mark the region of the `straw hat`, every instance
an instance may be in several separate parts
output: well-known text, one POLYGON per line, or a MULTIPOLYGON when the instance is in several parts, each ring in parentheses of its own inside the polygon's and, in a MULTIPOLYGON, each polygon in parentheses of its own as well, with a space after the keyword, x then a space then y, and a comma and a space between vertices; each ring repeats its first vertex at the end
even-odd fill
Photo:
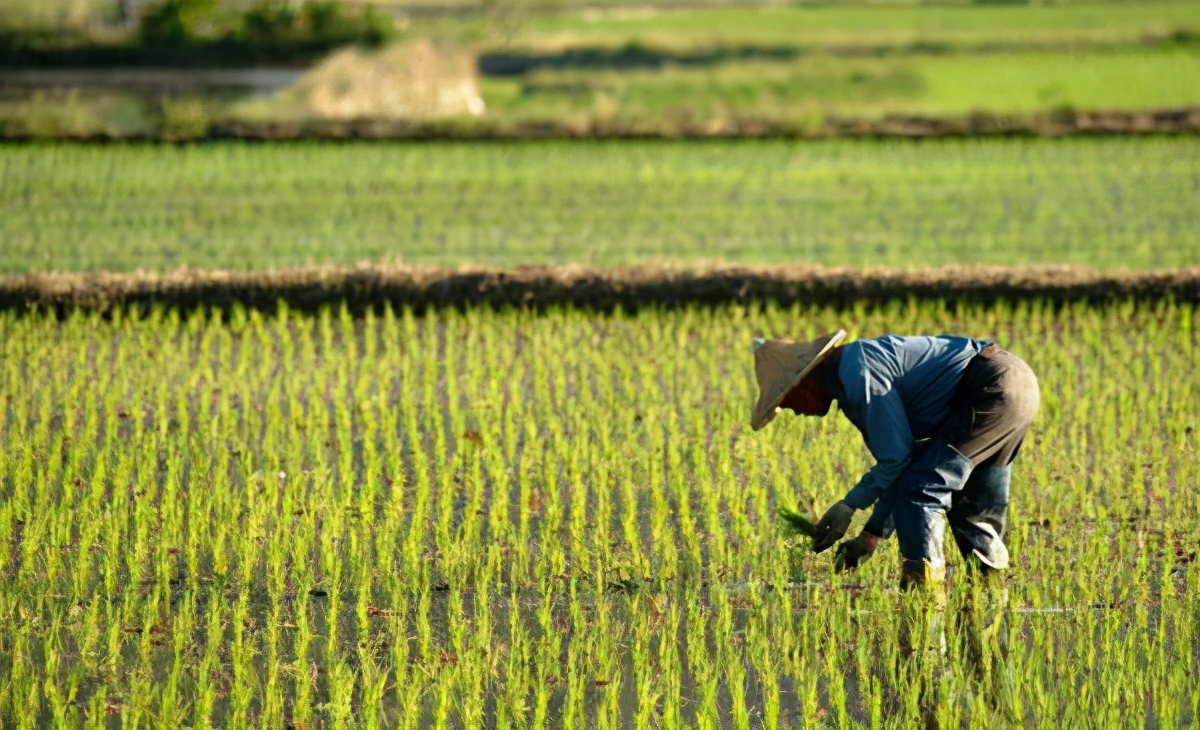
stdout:
POLYGON ((820 337, 810 342, 796 342, 789 340, 767 340, 760 338, 754 339, 755 372, 760 394, 751 414, 751 426, 756 431, 762 428, 773 419, 779 406, 789 391, 799 383, 847 337, 846 331, 840 329, 836 332, 820 337))

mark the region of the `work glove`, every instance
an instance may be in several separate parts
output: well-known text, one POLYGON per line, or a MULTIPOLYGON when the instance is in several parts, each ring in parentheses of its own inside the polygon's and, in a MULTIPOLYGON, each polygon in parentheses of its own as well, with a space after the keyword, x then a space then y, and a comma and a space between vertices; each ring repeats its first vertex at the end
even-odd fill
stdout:
POLYGON ((840 543, 835 553, 834 566, 838 572, 856 571, 860 564, 869 558, 875 550, 879 538, 868 533, 864 532, 851 539, 840 543))
POLYGON ((831 547, 844 536, 850 525, 855 510, 843 501, 839 501, 827 510, 815 526, 813 538, 813 549, 815 553, 821 553, 831 547))

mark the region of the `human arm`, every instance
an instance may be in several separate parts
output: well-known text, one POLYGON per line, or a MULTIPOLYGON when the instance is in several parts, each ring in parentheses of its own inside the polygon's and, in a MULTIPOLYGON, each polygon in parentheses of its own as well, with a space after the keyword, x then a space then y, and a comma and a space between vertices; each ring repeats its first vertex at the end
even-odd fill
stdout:
POLYGON ((865 509, 878 501, 882 501, 873 516, 882 536, 883 524, 890 515, 894 496, 890 494, 893 486, 911 460, 913 438, 901 397, 890 380, 873 373, 867 368, 857 392, 853 394, 847 386, 847 398, 861 397, 862 430, 869 449, 877 461, 846 494, 842 501, 856 510, 865 509))
POLYGON ((877 462, 843 498, 828 509, 816 526, 813 551, 820 553, 832 546, 843 537, 851 522, 855 510, 877 505, 865 532, 875 537, 885 536, 886 527, 895 499, 893 485, 910 462, 912 443, 911 434, 899 395, 888 383, 886 389, 882 386, 875 387, 875 394, 870 394, 870 385, 864 400, 864 435, 877 462))
MULTIPOLYGON (((837 395, 839 406, 848 419, 858 427, 877 462, 842 499, 828 509, 817 526, 813 550, 820 552, 831 547, 844 535, 850 524, 855 510, 864 509, 887 495, 891 486, 907 466, 912 446, 912 435, 902 400, 894 382, 899 370, 895 361, 875 348, 871 351, 857 343, 845 347, 837 373, 837 382, 832 386, 837 395)), ((891 512, 888 506, 885 516, 891 512)))

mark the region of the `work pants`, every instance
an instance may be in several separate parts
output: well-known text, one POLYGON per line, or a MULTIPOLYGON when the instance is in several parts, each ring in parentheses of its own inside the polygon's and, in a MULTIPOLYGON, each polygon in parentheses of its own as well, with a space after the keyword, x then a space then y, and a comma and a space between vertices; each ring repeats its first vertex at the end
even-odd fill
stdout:
POLYGON ((951 402, 948 417, 930 441, 919 449, 913 462, 896 483, 896 504, 892 515, 906 574, 914 574, 924 563, 934 575, 944 572, 943 540, 944 526, 948 521, 958 547, 968 561, 978 561, 978 568, 999 570, 1008 567, 1009 556, 1003 541, 1008 505, 1011 467, 1039 406, 1039 392, 1036 377, 1024 361, 994 345, 989 345, 969 362, 951 402))

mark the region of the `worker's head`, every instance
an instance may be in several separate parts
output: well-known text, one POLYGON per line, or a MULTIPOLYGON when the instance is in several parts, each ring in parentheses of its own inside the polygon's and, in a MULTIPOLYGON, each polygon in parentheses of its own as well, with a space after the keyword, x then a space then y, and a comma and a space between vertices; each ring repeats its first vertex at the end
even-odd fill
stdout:
POLYGON ((790 390, 779 404, 779 408, 792 410, 796 415, 823 416, 827 414, 831 406, 833 398, 814 371, 790 390))
POLYGON ((751 426, 757 431, 772 420, 780 408, 788 408, 798 414, 821 416, 828 412, 832 398, 818 377, 814 377, 817 368, 847 336, 844 329, 809 342, 758 339, 754 340, 755 373, 759 388, 759 397, 752 409, 751 426))

